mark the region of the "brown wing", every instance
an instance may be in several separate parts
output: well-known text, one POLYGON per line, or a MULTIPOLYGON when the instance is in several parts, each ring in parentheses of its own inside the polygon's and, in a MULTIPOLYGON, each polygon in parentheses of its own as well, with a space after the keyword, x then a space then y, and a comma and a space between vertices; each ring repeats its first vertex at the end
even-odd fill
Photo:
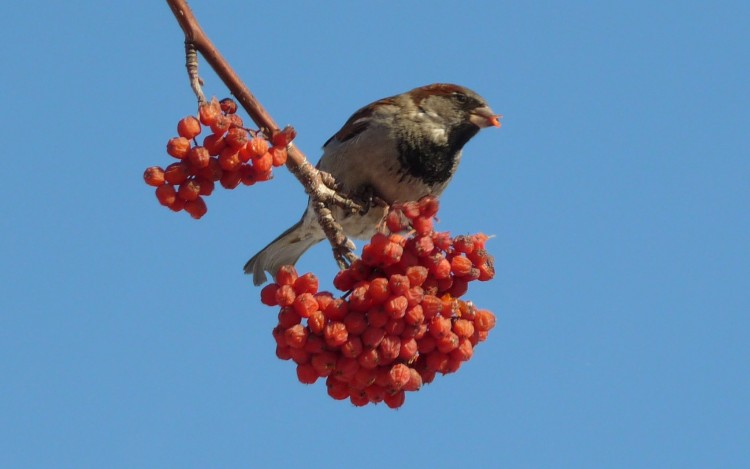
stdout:
POLYGON ((378 106, 383 105, 394 105, 394 97, 389 97, 377 101, 356 111, 347 121, 339 131, 326 141, 323 147, 327 146, 332 140, 343 142, 349 140, 362 132, 367 128, 370 118, 378 106))

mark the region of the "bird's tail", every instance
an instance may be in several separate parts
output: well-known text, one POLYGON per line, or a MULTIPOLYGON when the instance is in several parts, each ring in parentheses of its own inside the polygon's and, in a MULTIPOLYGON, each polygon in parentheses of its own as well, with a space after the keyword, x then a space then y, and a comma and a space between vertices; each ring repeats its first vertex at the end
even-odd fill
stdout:
POLYGON ((244 273, 253 275, 253 282, 256 286, 264 283, 267 279, 265 271, 275 276, 281 266, 295 264, 305 251, 323 239, 319 230, 306 229, 303 225, 304 218, 288 229, 249 260, 244 267, 244 273))

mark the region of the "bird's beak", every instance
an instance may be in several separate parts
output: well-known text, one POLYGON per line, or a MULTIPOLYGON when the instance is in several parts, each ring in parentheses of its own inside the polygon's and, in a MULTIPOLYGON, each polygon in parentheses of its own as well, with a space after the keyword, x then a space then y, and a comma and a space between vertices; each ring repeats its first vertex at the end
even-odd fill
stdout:
POLYGON ((500 127, 501 125, 500 120, 502 116, 494 113, 489 107, 483 106, 472 111, 470 115, 469 120, 480 128, 491 127, 489 126, 500 127))

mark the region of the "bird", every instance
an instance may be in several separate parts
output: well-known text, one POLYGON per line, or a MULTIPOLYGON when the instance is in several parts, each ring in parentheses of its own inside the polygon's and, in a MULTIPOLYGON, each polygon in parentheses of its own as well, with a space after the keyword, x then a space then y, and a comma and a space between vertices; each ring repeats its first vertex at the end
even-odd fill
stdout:
MULTIPOLYGON (((446 83, 436 83, 413 89, 407 92, 378 100, 356 111, 334 135, 325 142, 317 168, 333 175, 340 191, 346 194, 366 194, 388 205, 398 202, 416 201, 427 195, 439 196, 450 182, 458 167, 464 145, 482 129, 488 127, 500 127, 499 117, 479 94, 463 86, 446 83)), ((252 275, 254 284, 261 285, 267 281, 266 271, 274 277, 281 266, 295 264, 305 251, 326 238, 312 206, 309 202, 302 218, 250 259, 244 266, 244 273, 252 275)), ((370 207, 365 213, 352 213, 338 207, 332 207, 332 214, 348 238, 367 239, 375 233, 377 225, 384 217, 386 209, 382 203, 370 207)))

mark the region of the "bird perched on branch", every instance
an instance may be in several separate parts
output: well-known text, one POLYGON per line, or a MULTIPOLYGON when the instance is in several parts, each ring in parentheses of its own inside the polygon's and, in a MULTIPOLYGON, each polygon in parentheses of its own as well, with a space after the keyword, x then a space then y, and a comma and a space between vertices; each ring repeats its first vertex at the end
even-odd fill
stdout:
MULTIPOLYGON (((319 170, 330 173, 335 179, 341 192, 352 195, 367 193, 387 204, 417 200, 427 195, 440 195, 455 173, 459 163, 463 146, 484 127, 500 126, 498 117, 478 94, 464 87, 452 84, 433 84, 413 89, 408 92, 376 101, 360 109, 351 116, 341 129, 324 144, 322 156, 317 166, 319 170)), ((282 265, 295 264, 305 251, 326 238, 312 205, 309 204, 300 221, 283 233, 248 261, 244 268, 245 273, 252 274, 256 286, 266 282, 265 271, 274 275, 282 265)), ((340 223, 346 235, 355 238, 369 238, 386 212, 383 206, 373 206, 365 213, 350 213, 336 207, 332 209, 334 218, 340 223)))

